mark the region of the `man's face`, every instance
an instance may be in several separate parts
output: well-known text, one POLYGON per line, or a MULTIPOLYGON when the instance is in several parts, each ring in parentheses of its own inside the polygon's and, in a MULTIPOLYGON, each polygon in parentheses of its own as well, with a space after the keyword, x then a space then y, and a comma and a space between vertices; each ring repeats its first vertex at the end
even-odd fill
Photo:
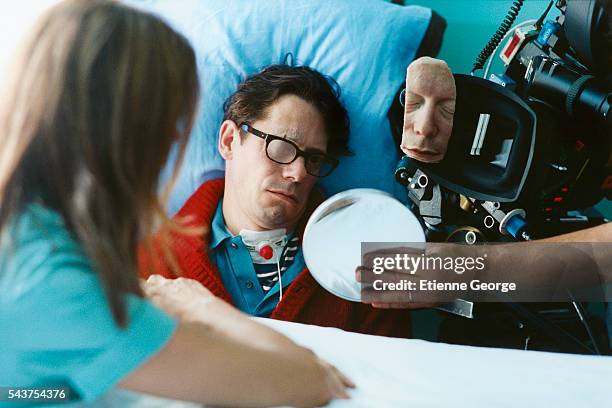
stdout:
MULTIPOLYGON (((249 221, 250 229, 258 229, 293 228, 302 215, 313 187, 317 179, 306 172, 304 158, 300 157, 290 164, 278 164, 269 159, 266 154, 266 144, 264 140, 249 133, 242 132, 242 143, 238 139, 234 142, 232 159, 226 162, 226 175, 229 179, 229 184, 241 198, 237 204, 241 212, 249 221)), ((264 118, 249 124, 254 128, 262 132, 289 139, 298 145, 304 151, 326 152, 328 140, 323 119, 319 112, 313 105, 294 95, 283 95, 269 107, 264 118)))
POLYGON ((456 90, 453 76, 446 64, 442 61, 423 56, 409 65, 407 73, 405 107, 403 132, 401 146, 402 151, 410 157, 423 162, 434 163, 442 160, 446 152, 452 129, 456 97, 456 90))

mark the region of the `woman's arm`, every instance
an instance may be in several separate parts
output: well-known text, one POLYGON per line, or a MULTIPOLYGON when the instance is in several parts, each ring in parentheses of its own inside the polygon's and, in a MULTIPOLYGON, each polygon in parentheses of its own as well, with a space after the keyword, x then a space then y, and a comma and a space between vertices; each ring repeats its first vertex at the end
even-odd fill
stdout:
POLYGON ((200 322, 208 325, 217 331, 239 342, 249 338, 249 346, 271 351, 279 351, 298 347, 285 336, 269 328, 254 321, 241 312, 214 295, 198 281, 184 278, 168 279, 158 275, 153 275, 142 285, 144 292, 161 309, 183 321, 200 322))
POLYGON ((316 406, 323 405, 335 398, 348 398, 345 388, 354 385, 334 367, 316 357, 310 350, 300 347, 281 334, 253 321, 240 312, 215 297, 198 283, 187 279, 169 280, 154 277, 153 284, 144 286, 148 296, 158 305, 181 320, 179 327, 167 345, 156 355, 122 381, 119 385, 123 388, 169 398, 200 402, 206 404, 240 406, 316 406))

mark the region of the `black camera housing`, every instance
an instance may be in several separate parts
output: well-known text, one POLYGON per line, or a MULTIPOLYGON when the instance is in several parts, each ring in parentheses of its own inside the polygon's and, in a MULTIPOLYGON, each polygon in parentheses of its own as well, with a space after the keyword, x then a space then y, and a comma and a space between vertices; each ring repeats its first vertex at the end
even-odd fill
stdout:
MULTIPOLYGON (((609 17, 605 2, 597 0, 562 0, 555 3, 562 13, 553 21, 549 21, 542 27, 546 12, 501 76, 511 84, 507 87, 473 76, 456 74, 457 100, 453 130, 446 156, 438 165, 414 161, 414 166, 447 191, 445 197, 456 194, 468 197, 477 204, 481 201, 499 203, 501 211, 508 212, 517 209, 524 211, 532 238, 549 236, 561 232, 560 223, 568 211, 591 207, 605 197, 612 198, 612 145, 611 48, 606 42, 610 36, 609 17), (484 144, 478 156, 469 153, 482 114, 491 115, 484 144)), ((389 111, 392 132, 399 147, 404 113, 398 97, 389 111)), ((455 211, 440 214, 441 225, 454 226, 464 224, 462 213, 455 211)), ((497 232, 488 235, 489 241, 508 238, 497 232)))

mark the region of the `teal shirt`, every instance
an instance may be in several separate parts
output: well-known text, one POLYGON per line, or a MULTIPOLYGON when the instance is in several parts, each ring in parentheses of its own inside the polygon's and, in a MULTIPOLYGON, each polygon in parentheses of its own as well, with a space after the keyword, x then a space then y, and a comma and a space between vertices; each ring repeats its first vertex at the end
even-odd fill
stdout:
MULTIPOLYGON (((260 285, 250 254, 239 235, 234 237, 226 228, 222 210, 222 200, 220 200, 213 218, 211 228, 210 254, 211 259, 218 269, 225 287, 229 293, 236 307, 247 314, 260 317, 268 317, 277 305, 279 300, 280 285, 278 281, 266 294, 260 285)), ((282 275, 283 290, 298 276, 305 267, 305 263, 301 247, 296 254, 293 263, 282 275)))
POLYGON ((173 319, 152 305, 149 301, 134 295, 126 295, 129 323, 126 329, 118 328, 113 319, 101 284, 82 249, 69 233, 62 219, 57 213, 33 203, 4 232, 0 246, 0 387, 23 387, 64 386, 70 388, 72 397, 78 400, 93 401, 162 348, 173 334, 177 324, 173 319), (12 239, 6 240, 7 233, 12 239))

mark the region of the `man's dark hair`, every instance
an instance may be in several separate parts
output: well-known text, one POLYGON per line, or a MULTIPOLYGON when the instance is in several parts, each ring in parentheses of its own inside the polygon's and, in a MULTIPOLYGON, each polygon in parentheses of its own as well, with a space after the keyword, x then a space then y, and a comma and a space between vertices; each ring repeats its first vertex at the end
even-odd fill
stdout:
POLYGON ((268 108, 280 97, 288 94, 297 96, 314 105, 322 116, 328 138, 328 153, 333 156, 352 155, 348 149, 349 127, 349 120, 347 112, 339 100, 339 87, 333 79, 328 79, 316 70, 305 66, 292 66, 281 64, 267 67, 262 71, 247 78, 239 84, 237 91, 224 102, 224 120, 233 120, 238 126, 244 122, 250 123, 263 118, 268 108))

